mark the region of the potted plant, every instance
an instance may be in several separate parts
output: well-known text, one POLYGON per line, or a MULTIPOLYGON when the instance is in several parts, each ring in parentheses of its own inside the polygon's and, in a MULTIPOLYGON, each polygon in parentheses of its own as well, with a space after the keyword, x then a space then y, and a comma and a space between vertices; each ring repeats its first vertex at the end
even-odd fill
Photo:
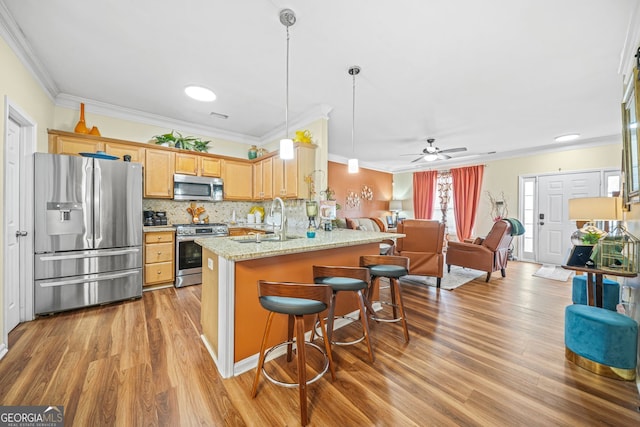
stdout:
POLYGON ((203 141, 202 139, 189 136, 184 136, 178 132, 173 130, 169 133, 154 136, 156 144, 160 144, 181 149, 193 151, 204 152, 208 152, 208 144, 212 141, 203 141))

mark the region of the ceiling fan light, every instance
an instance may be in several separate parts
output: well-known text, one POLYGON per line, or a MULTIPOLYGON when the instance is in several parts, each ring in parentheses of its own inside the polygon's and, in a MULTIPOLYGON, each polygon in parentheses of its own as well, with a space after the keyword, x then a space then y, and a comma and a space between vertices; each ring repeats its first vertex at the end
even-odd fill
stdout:
POLYGON ((438 155, 435 153, 432 153, 425 155, 424 158, 425 161, 430 161, 428 162, 434 161, 438 159, 438 155))
POLYGON ((185 87, 184 92, 185 90, 186 95, 193 99, 204 102, 210 102, 214 101, 217 97, 214 92, 209 89, 205 87, 195 85, 192 85, 185 87))
POLYGON ((294 147, 292 139, 281 139, 280 141, 279 154, 281 159, 286 160, 293 159, 294 157, 294 147))
POLYGON ((357 158, 353 158, 348 160, 348 173, 358 173, 359 169, 358 160, 357 158))

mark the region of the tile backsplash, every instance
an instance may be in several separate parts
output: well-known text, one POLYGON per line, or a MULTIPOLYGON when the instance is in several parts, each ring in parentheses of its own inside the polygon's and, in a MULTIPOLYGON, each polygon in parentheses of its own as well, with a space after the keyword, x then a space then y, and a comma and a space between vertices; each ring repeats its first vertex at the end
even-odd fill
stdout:
MULTIPOLYGON (((208 216, 210 223, 220 222, 227 223, 231 221, 234 210, 236 214, 236 221, 241 224, 246 223, 248 214, 252 207, 257 206, 262 206, 267 215, 271 206, 271 201, 259 202, 237 202, 233 201, 211 202, 196 201, 194 205, 204 207, 205 212, 200 215, 201 220, 208 216)), ((192 219, 191 215, 186 211, 192 202, 186 201, 179 201, 159 199, 143 199, 143 210, 166 211, 169 224, 175 224, 190 223, 192 219)), ((305 200, 285 200, 285 207, 290 227, 299 228, 304 228, 308 223, 308 218, 306 217, 305 200)))

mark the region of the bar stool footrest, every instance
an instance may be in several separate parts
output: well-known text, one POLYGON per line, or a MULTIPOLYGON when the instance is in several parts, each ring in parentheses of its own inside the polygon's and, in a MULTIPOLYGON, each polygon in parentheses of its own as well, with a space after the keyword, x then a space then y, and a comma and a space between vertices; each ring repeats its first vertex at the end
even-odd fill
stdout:
MULTIPOLYGON (((277 380, 268 374, 264 366, 267 363, 269 354, 273 351, 283 346, 291 344, 297 348, 297 341, 285 341, 274 346, 267 351, 266 350, 262 371, 263 375, 271 382, 280 386, 290 388, 299 387, 298 382, 289 383, 277 380)), ((329 367, 329 360, 324 350, 319 346, 311 342, 305 341, 304 344, 309 346, 322 354, 324 358, 324 365, 322 370, 313 378, 306 381, 307 385, 314 383, 326 373, 329 367)), ((306 369, 306 367, 298 367, 298 369, 306 369)))

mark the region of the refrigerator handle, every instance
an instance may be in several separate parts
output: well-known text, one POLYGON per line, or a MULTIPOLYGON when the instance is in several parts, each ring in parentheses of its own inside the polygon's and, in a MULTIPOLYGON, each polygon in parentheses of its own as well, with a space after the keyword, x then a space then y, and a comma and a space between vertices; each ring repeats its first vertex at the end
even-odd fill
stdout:
POLYGON ((94 159, 93 176, 94 183, 93 184, 93 191, 94 205, 93 220, 94 224, 93 228, 94 238, 94 248, 99 248, 102 237, 101 218, 102 220, 102 205, 101 207, 102 199, 102 173, 100 165, 100 162, 94 159))
POLYGON ((73 259, 84 259, 98 257, 104 257, 122 255, 133 253, 137 253, 141 250, 138 248, 129 248, 131 249, 114 250, 110 251, 98 252, 87 252, 72 254, 53 255, 40 257, 40 261, 57 261, 73 259))
POLYGON ((140 270, 134 270, 132 271, 128 271, 110 274, 95 274, 84 276, 80 278, 42 282, 36 283, 41 287, 55 287, 75 284, 79 284, 89 282, 109 280, 130 276, 140 274, 140 270))

